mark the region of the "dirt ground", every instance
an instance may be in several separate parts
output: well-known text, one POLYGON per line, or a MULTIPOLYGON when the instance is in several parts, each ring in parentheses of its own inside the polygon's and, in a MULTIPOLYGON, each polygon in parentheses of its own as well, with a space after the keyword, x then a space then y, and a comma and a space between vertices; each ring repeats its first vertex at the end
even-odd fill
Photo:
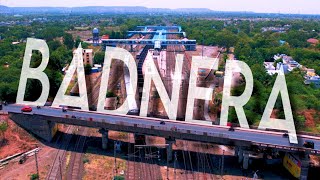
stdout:
POLYGON ((9 126, 7 131, 4 133, 5 138, 4 142, 1 144, 0 142, 0 159, 19 153, 26 152, 35 148, 36 148, 37 143, 38 144, 36 139, 34 138, 27 132, 18 126, 12 121, 9 119, 7 115, 1 115, 1 119, 7 122, 9 126))
MULTIPOLYGON (((17 162, 12 162, 10 163, 2 169, 0 171, 1 177, 0 179, 11 180, 19 180, 30 179, 31 175, 36 173, 36 167, 35 158, 33 155, 32 157, 28 157, 26 161, 22 165, 17 162)), ((41 145, 40 146, 40 150, 38 154, 38 165, 39 169, 40 179, 45 179, 46 176, 48 171, 49 171, 50 167, 55 155, 55 153, 57 150, 47 146, 41 145)))
POLYGON ((73 38, 76 39, 77 37, 81 37, 79 38, 83 41, 86 41, 87 39, 92 38, 93 34, 92 36, 92 32, 91 30, 79 31, 76 30, 72 31, 68 31, 66 32, 72 34, 73 38))
MULTIPOLYGON (((102 156, 100 155, 87 153, 84 158, 88 159, 89 161, 84 165, 85 169, 85 171, 83 179, 85 180, 89 180, 104 179, 108 180, 112 179, 113 176, 115 172, 114 169, 115 165, 114 161, 114 157, 110 156, 102 156)), ((116 161, 117 171, 117 175, 120 175, 120 173, 125 171, 126 169, 126 161, 122 159, 117 158, 116 161)), ((90 150, 94 152, 94 149, 90 150)))
MULTIPOLYGON (((40 176, 40 180, 45 178, 57 150, 53 148, 44 145, 23 129, 18 126, 6 116, 1 116, 2 121, 4 119, 9 123, 9 127, 5 134, 6 140, 7 140, 5 145, 0 146, 0 159, 19 153, 27 152, 33 149, 37 146, 41 149, 38 154, 38 164, 40 176)), ((1 176, 0 179, 11 180, 17 180, 30 179, 31 175, 36 173, 36 169, 35 156, 30 156, 32 157, 27 157, 27 160, 23 164, 19 164, 18 161, 12 161, 8 164, 0 168, 0 172, 1 176)))
MULTIPOLYGON (((91 147, 89 146, 83 158, 86 163, 84 163, 84 174, 83 179, 86 180, 91 180, 102 179, 111 180, 114 175, 115 171, 114 169, 115 165, 115 161, 114 159, 112 150, 104 151, 103 151, 99 148, 95 147, 91 147)), ((109 131, 108 133, 109 139, 114 139, 125 142, 128 142, 128 138, 131 134, 127 133, 113 131, 109 131)), ((122 159, 118 158, 116 158, 117 170, 117 175, 119 175, 126 170, 126 161, 122 159)), ((89 131, 90 136, 98 137, 102 137, 101 136, 97 129, 90 129, 90 133, 89 131)))
POLYGON ((318 111, 311 109, 313 110, 305 110, 301 112, 297 113, 300 115, 304 116, 306 120, 305 122, 305 126, 307 129, 308 130, 315 133, 320 133, 320 112, 316 112, 318 111))

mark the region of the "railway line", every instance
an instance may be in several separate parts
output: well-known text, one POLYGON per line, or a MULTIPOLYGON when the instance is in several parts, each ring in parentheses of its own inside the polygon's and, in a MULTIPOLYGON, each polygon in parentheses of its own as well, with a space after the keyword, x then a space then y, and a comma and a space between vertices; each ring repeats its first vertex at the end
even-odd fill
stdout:
MULTIPOLYGON (((162 179, 160 168, 155 161, 156 156, 153 151, 151 147, 147 148, 139 149, 134 148, 134 151, 130 153, 130 149, 127 164, 127 170, 126 179, 162 179)), ((166 53, 166 73, 165 77, 162 77, 166 88, 169 95, 171 98, 172 90, 172 75, 175 69, 175 64, 176 54, 182 53, 186 54, 185 50, 182 46, 178 46, 168 45, 166 53)), ((184 79, 189 79, 189 72, 191 65, 191 63, 189 55, 185 55, 188 61, 184 63, 183 71, 184 69, 184 79)), ((184 162, 184 166, 188 166, 188 169, 193 169, 191 162, 192 161, 190 153, 186 148, 186 157, 183 159, 189 161, 185 163, 184 162)), ((187 172, 187 168, 185 168, 186 172, 185 174, 187 179, 194 179, 194 175, 192 170, 187 172)), ((167 35, 167 39, 177 39, 176 35, 167 35)), ((182 85, 183 91, 187 90, 188 85, 189 84, 185 83, 182 85)), ((185 95, 184 100, 188 99, 185 95)), ((187 92, 183 94, 187 95, 187 92)), ((185 155, 185 153, 182 154, 185 155)))
POLYGON ((60 134, 60 135, 57 139, 56 144, 58 144, 62 142, 60 145, 50 169, 47 175, 46 180, 61 180, 65 177, 69 180, 76 180, 81 179, 82 165, 82 155, 84 148, 87 136, 88 130, 90 128, 82 127, 79 130, 79 134, 76 138, 75 144, 73 148, 72 147, 73 152, 71 152, 70 159, 68 166, 69 167, 66 167, 66 159, 68 148, 70 148, 72 141, 73 137, 75 137, 75 136, 74 132, 78 129, 77 128, 76 126, 68 126, 68 127, 65 134, 60 134), (67 172, 64 170, 67 168, 67 172))
POLYGON ((159 153, 152 148, 151 146, 139 147, 134 146, 132 153, 130 150, 130 146, 129 145, 128 154, 126 174, 126 179, 131 180, 138 180, 143 179, 141 180, 152 179, 162 179, 162 175, 157 161, 159 157, 159 153))
POLYGON ((83 165, 82 158, 85 144, 88 132, 89 129, 84 127, 80 127, 79 132, 76 143, 74 147, 74 151, 70 153, 72 154, 71 155, 66 175, 68 180, 77 180, 81 179, 83 171, 83 165))
POLYGON ((75 126, 68 126, 67 130, 66 131, 66 135, 60 135, 57 140, 57 143, 59 143, 60 138, 62 143, 59 147, 59 149, 56 155, 49 171, 47 175, 46 180, 62 180, 63 174, 63 162, 66 156, 66 152, 72 138, 72 133, 75 129, 75 126))

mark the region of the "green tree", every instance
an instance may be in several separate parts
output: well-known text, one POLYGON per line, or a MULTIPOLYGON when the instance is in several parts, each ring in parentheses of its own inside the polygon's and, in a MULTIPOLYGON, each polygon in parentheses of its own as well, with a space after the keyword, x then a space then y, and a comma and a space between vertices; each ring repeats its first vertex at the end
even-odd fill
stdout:
POLYGON ((94 56, 94 63, 97 64, 103 64, 104 63, 105 53, 103 52, 96 52, 94 56))
POLYGON ((108 91, 106 95, 106 98, 115 97, 116 97, 115 93, 111 92, 113 91, 108 91))
POLYGON ((88 65, 85 65, 84 69, 85 71, 86 76, 87 75, 91 74, 91 72, 92 66, 90 64, 86 64, 88 65))
POLYGON ((39 175, 37 174, 32 174, 30 178, 30 180, 38 180, 39 179, 39 175))
POLYGON ((227 30, 223 30, 223 31, 217 33, 216 36, 215 41, 216 39, 216 44, 229 48, 236 45, 237 41, 237 36, 231 32, 227 30))
POLYGON ((78 48, 79 44, 82 42, 79 36, 78 35, 75 41, 75 48, 78 48))
POLYGON ((1 124, 0 122, 0 129, 1 139, 5 139, 5 132, 6 132, 8 128, 8 124, 6 122, 2 122, 1 124))
POLYGON ((64 41, 64 43, 67 47, 68 49, 72 49, 74 46, 74 40, 71 34, 67 33, 65 33, 63 37, 64 41))
POLYGON ((51 41, 47 42, 48 46, 50 50, 50 52, 55 51, 62 45, 60 42, 60 41, 55 40, 57 41, 51 41))

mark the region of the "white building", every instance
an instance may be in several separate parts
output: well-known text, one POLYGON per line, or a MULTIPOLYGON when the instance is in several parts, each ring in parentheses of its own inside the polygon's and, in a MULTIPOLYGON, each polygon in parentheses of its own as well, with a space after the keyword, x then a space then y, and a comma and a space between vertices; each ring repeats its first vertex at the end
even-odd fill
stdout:
POLYGON ((271 75, 278 73, 281 71, 285 74, 287 74, 292 71, 292 70, 296 68, 300 68, 302 66, 297 62, 290 56, 288 56, 284 54, 278 54, 273 57, 275 61, 282 59, 282 62, 278 62, 275 68, 274 66, 274 62, 264 62, 264 65, 266 69, 268 74, 271 75))
POLYGON ((320 88, 320 76, 318 75, 314 76, 305 76, 305 80, 304 83, 308 85, 310 85, 312 83, 317 87, 315 88, 320 88))
MULTIPOLYGON (((277 73, 282 72, 285 74, 287 74, 296 68, 301 68, 302 66, 291 57, 284 54, 279 55, 279 54, 274 56, 274 60, 276 61, 282 59, 282 62, 278 62, 275 68, 274 66, 274 62, 264 62, 264 67, 265 65, 266 70, 269 75, 273 75, 277 73)), ((307 71, 305 77, 304 76, 305 80, 304 83, 308 85, 312 84, 313 83, 318 88, 320 88, 320 76, 316 74, 314 69, 307 69, 307 71)))

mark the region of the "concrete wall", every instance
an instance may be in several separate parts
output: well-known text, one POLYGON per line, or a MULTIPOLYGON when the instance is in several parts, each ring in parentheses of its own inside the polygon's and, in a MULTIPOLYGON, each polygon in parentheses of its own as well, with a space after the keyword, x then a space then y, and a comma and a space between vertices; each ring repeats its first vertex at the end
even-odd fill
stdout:
POLYGON ((47 140, 51 140, 53 134, 52 129, 55 123, 74 125, 81 126, 96 128, 104 128, 109 130, 125 132, 145 135, 156 136, 167 138, 171 138, 185 140, 196 141, 201 142, 216 143, 225 145, 238 146, 250 146, 252 142, 242 141, 235 141, 226 137, 222 136, 218 134, 215 136, 209 136, 205 134, 194 134, 190 131, 180 132, 172 130, 162 130, 151 127, 151 129, 147 127, 139 127, 142 125, 127 126, 124 124, 111 124, 104 122, 76 119, 72 118, 58 117, 50 117, 42 115, 23 114, 15 113, 10 113, 12 119, 16 119, 17 124, 21 124, 21 126, 37 135, 42 138, 47 140))
POLYGON ((26 130, 41 138, 46 141, 50 142, 54 136, 57 130, 57 125, 56 123, 51 121, 47 121, 43 119, 39 118, 39 116, 26 116, 22 114, 10 114, 10 118, 17 124, 26 130))

